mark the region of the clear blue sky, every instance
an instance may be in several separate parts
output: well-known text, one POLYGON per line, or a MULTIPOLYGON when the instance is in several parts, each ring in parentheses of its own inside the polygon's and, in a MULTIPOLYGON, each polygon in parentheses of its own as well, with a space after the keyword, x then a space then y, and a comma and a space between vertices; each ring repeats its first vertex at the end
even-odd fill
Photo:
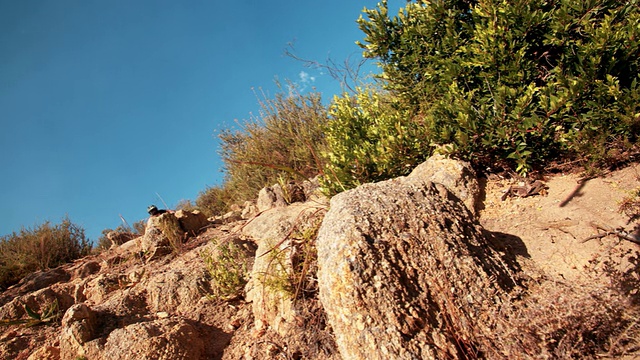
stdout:
POLYGON ((274 78, 289 79, 308 89, 313 85, 327 99, 340 90, 338 85, 318 69, 310 69, 283 54, 288 42, 295 42, 296 53, 302 57, 322 61, 329 56, 340 62, 349 56, 360 57, 362 52, 354 43, 364 37, 355 22, 364 7, 374 8, 378 1, 331 0, 327 1, 296 1, 52 0, 0 0, 0 236, 50 220, 57 224, 65 215, 85 229, 88 237, 95 242, 104 228, 114 228, 121 224, 120 214, 130 223, 146 218, 146 206, 153 203, 165 207, 158 195, 172 208, 182 199, 193 199, 208 186, 220 184, 223 176, 216 131, 234 126, 235 120, 247 119, 259 109, 253 89, 261 89, 274 94, 274 78))

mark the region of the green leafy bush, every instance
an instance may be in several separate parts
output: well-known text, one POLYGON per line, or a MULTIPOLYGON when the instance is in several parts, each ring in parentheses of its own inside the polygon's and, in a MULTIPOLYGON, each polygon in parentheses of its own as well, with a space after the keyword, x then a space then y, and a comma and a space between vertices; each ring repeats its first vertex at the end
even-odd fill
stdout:
POLYGON ((637 1, 583 0, 565 0, 550 2, 542 0, 496 1, 465 1, 439 0, 410 2, 393 17, 389 17, 387 2, 382 1, 376 9, 366 10, 358 22, 366 36, 362 44, 366 57, 378 58, 384 72, 381 77, 387 89, 399 98, 415 120, 424 125, 428 137, 434 144, 447 145, 450 152, 459 154, 478 163, 489 166, 506 161, 522 173, 559 156, 569 155, 602 164, 621 150, 636 145, 640 127, 638 73, 640 62, 640 7, 637 1))
POLYGON ((67 217, 59 224, 53 225, 49 222, 36 226, 32 229, 24 228, 18 232, 0 237, 0 287, 7 287, 16 283, 25 276, 35 271, 49 269, 88 255, 91 249, 91 244, 86 238, 82 228, 73 223, 67 217))
POLYGON ((335 97, 330 109, 330 119, 325 128, 327 149, 323 154, 326 160, 323 181, 323 187, 330 193, 334 193, 357 186, 365 182, 377 181, 395 176, 405 175, 428 156, 430 148, 423 132, 424 128, 410 118, 408 111, 399 109, 396 100, 386 94, 368 89, 359 89, 354 96, 345 94, 341 97, 335 97))

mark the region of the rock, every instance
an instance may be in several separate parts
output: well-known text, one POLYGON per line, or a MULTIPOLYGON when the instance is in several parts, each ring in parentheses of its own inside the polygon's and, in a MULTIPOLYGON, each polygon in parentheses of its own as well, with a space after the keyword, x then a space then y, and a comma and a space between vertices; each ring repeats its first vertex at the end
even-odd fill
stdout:
POLYGON ((20 288, 20 293, 23 294, 39 290, 60 282, 70 281, 71 275, 67 271, 59 267, 57 268, 45 271, 38 271, 24 277, 16 286, 20 288))
POLYGON ((61 356, 60 355, 60 350, 58 347, 48 346, 43 346, 32 353, 26 360, 60 360, 61 356))
POLYGON ((179 210, 175 212, 175 216, 178 220, 183 231, 188 233, 189 235, 194 236, 198 234, 208 226, 209 222, 204 214, 198 210, 188 211, 183 210, 179 210))
MULTIPOLYGON (((256 325, 257 329, 263 329, 270 325, 280 328, 276 323, 282 323, 281 319, 286 318, 292 319, 293 315, 282 315, 290 313, 292 306, 292 298, 286 294, 270 289, 266 282, 271 281, 278 274, 286 275, 291 266, 290 261, 290 255, 288 251, 281 252, 291 241, 286 241, 279 245, 275 251, 270 251, 284 238, 291 228, 296 217, 303 211, 305 207, 293 205, 276 212, 270 212, 262 213, 246 225, 243 229, 243 235, 255 241, 258 246, 250 280, 246 287, 246 300, 252 302, 256 325), (282 258, 279 262, 272 259, 270 254, 279 254, 282 258)), ((265 191, 270 192, 270 188, 264 188, 261 193, 265 191)))
POLYGON ((79 267, 75 269, 73 274, 73 278, 78 278, 82 279, 94 274, 95 274, 100 271, 101 267, 100 263, 96 261, 87 261, 89 262, 82 263, 79 267))
POLYGON ((308 225, 310 216, 317 212, 318 208, 302 203, 296 203, 275 211, 267 211, 247 223, 243 229, 243 235, 254 240, 258 245, 250 279, 246 287, 246 300, 252 302, 256 327, 260 329, 271 327, 284 337, 295 325, 295 319, 298 312, 295 308, 293 298, 295 290, 289 282, 302 245, 290 236, 293 230, 302 232, 308 225))
POLYGON ((115 247, 125 243, 137 237, 137 235, 133 233, 129 232, 113 231, 111 231, 106 234, 107 239, 109 239, 112 243, 111 247, 115 247))
POLYGON ((328 198, 322 192, 320 186, 320 174, 312 179, 303 182, 302 185, 306 201, 310 201, 322 203, 328 203, 328 198))
POLYGON ((181 245, 184 239, 184 232, 175 214, 168 212, 155 216, 151 216, 147 223, 144 236, 141 239, 141 250, 145 252, 149 255, 149 259, 162 255, 170 253, 175 248, 181 245))
POLYGON ((151 278, 144 285, 147 295, 147 300, 148 306, 151 312, 167 312, 171 314, 182 311, 187 312, 194 308, 197 303, 204 295, 203 291, 208 286, 204 271, 194 271, 191 269, 173 269, 165 272, 157 274, 151 278))
POLYGON ((160 319, 164 319, 169 317, 170 316, 169 313, 163 311, 161 312, 156 313, 156 316, 160 319))
POLYGON ((135 323, 112 331, 102 344, 96 339, 87 348, 86 358, 90 359, 105 360, 134 359, 139 360, 189 360, 202 358, 204 351, 204 344, 197 331, 190 323, 183 319, 164 318, 152 321, 135 323))
POLYGON ((121 280, 119 274, 103 273, 95 277, 87 281, 87 282, 82 290, 83 297, 89 301, 96 304, 104 302, 109 296, 113 292, 120 289, 121 280))
POLYGON ((277 207, 283 207, 287 205, 287 203, 284 197, 281 186, 277 184, 270 187, 266 187, 260 190, 258 195, 257 204, 258 212, 263 212, 270 209, 277 207))
POLYGON ((62 328, 60 338, 60 351, 62 359, 74 359, 86 355, 86 351, 84 344, 95 338, 97 329, 96 315, 85 303, 80 303, 72 306, 67 310, 62 320, 62 328))
POLYGON ((141 251, 141 246, 143 237, 145 236, 140 236, 133 240, 128 242, 121 245, 117 248, 117 253, 120 254, 136 254, 141 251))
POLYGON ((225 213, 222 217, 222 222, 226 224, 237 221, 242 220, 242 215, 241 211, 232 211, 225 213))
POLYGON ((243 209, 241 213, 241 218, 244 219, 249 219, 253 217, 258 214, 258 209, 256 205, 253 201, 245 201, 243 209))
POLYGON ((317 238, 319 296, 333 330, 340 353, 345 360, 360 359, 426 359, 463 358, 457 336, 469 334, 471 326, 483 326, 483 308, 495 306, 496 294, 508 291, 514 284, 498 253, 490 247, 468 209, 441 185, 400 178, 373 184, 366 184, 333 197, 317 238))
POLYGON ((408 181, 430 182, 442 184, 452 193, 462 201, 473 214, 476 214, 480 193, 480 189, 476 175, 470 164, 466 162, 448 158, 442 155, 436 154, 431 157, 426 161, 416 167, 407 178, 408 181))

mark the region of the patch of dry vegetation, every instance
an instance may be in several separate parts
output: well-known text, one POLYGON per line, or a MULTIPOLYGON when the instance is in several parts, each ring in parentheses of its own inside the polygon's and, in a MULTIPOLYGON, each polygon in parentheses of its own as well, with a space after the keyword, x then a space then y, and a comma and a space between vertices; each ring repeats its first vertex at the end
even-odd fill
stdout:
POLYGON ((17 232, 0 237, 0 290, 16 283, 25 276, 36 271, 46 270, 88 255, 91 249, 90 243, 86 238, 82 228, 72 223, 69 219, 65 217, 60 224, 53 225, 49 222, 29 228, 24 228, 17 232))

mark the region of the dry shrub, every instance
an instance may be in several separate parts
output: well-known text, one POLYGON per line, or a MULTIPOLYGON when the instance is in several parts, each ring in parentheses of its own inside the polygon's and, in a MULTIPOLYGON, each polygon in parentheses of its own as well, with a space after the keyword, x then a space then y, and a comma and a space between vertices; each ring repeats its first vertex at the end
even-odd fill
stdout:
POLYGON ((240 125, 240 130, 225 130, 220 133, 221 147, 220 154, 224 162, 226 177, 223 189, 237 204, 254 198, 263 187, 275 184, 279 176, 301 179, 312 178, 322 172, 322 161, 319 156, 325 144, 324 125, 327 120, 327 113, 319 93, 310 93, 302 94, 282 91, 270 99, 263 94, 259 102, 261 110, 258 116, 253 116, 240 125))
POLYGON ((0 288, 6 287, 16 283, 25 276, 35 271, 49 269, 74 260, 89 254, 91 246, 84 233, 84 229, 72 223, 69 219, 65 218, 60 224, 52 225, 49 221, 31 228, 23 228, 17 233, 0 237, 0 288))
POLYGON ((567 284, 549 281, 530 287, 526 296, 503 307, 494 314, 496 321, 492 338, 483 338, 488 358, 520 358, 524 359, 541 358, 568 359, 581 358, 595 358, 605 354, 612 356, 618 356, 629 351, 633 351, 636 344, 629 342, 629 332, 638 335, 638 311, 628 306, 629 302, 616 291, 611 288, 593 283, 587 284, 567 284))
POLYGON ((627 216, 630 222, 636 221, 636 220, 640 219, 640 188, 633 191, 626 197, 622 200, 619 206, 619 212, 627 216))
POLYGON ((230 186, 226 184, 221 186, 215 186, 209 187, 200 192, 195 202, 195 208, 203 212, 207 217, 211 217, 223 214, 227 212, 232 204, 236 203, 238 199, 234 198, 234 193, 230 186))

